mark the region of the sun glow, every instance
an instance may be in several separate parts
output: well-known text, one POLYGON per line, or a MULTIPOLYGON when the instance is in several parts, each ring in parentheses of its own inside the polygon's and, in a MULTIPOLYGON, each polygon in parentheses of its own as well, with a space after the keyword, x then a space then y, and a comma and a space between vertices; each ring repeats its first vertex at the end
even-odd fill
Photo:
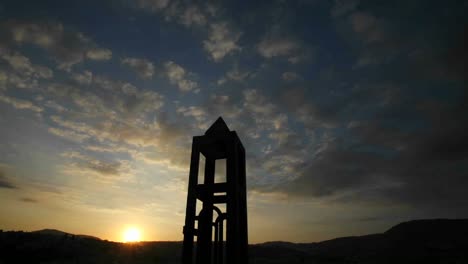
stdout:
POLYGON ((141 240, 141 233, 139 229, 134 227, 130 227, 124 231, 123 237, 123 241, 127 243, 128 242, 137 242, 141 240))

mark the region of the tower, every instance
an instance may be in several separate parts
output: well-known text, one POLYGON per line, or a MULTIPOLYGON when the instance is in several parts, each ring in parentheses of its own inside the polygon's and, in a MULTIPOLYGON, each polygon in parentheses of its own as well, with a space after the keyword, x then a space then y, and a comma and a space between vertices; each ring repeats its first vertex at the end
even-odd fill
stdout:
POLYGON ((230 131, 223 119, 219 117, 211 127, 201 136, 193 136, 191 159, 189 176, 185 225, 183 229, 184 237, 182 259, 182 264, 241 264, 248 263, 248 241, 247 218, 245 149, 235 131, 230 131), (215 168, 216 160, 226 159, 226 182, 215 183, 215 168), (198 177, 200 158, 201 153, 205 158, 205 168, 202 182, 198 182, 198 177), (197 216, 197 199, 203 204, 201 210, 197 216), (217 208, 218 204, 225 204, 225 212, 217 208), (226 232, 226 237, 224 241, 224 228, 226 232), (197 237, 196 246, 193 240, 197 237))

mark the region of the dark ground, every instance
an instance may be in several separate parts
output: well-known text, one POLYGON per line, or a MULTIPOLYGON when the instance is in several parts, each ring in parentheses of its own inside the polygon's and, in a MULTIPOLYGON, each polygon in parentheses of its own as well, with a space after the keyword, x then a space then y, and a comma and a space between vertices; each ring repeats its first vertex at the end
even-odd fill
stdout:
MULTIPOLYGON (((250 264, 276 263, 274 264, 286 263, 416 263, 468 263, 468 219, 452 220, 440 219, 438 220, 419 220, 402 223, 393 227, 384 233, 355 237, 346 237, 315 243, 268 242, 249 246, 250 264)), ((127 244, 108 241, 88 236, 73 235, 54 230, 42 230, 34 232, 24 232, 16 231, 0 232, 0 264, 19 263, 146 263, 180 263, 181 242, 144 242, 127 244)))

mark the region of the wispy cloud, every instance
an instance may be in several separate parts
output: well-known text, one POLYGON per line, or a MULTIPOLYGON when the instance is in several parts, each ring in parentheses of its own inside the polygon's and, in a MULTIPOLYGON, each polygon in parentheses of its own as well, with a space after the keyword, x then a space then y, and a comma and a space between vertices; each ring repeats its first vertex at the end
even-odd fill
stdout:
POLYGON ((141 78, 151 78, 154 74, 154 72, 155 68, 152 62, 146 59, 142 58, 138 58, 126 57, 121 60, 121 64, 126 66, 130 68, 136 72, 141 78))
POLYGON ((241 48, 237 43, 241 36, 242 32, 237 32, 228 26, 227 22, 217 23, 211 24, 210 29, 210 33, 208 39, 203 42, 204 49, 209 53, 211 57, 215 62, 219 62, 226 56, 234 52, 242 50, 241 48))
POLYGON ((170 2, 170 0, 138 0, 136 2, 139 8, 140 8, 148 10, 153 11, 153 12, 161 10, 167 7, 170 2))
POLYGON ((53 71, 47 67, 39 65, 33 65, 30 60, 30 59, 22 55, 17 52, 13 53, 5 52, 0 50, 0 57, 9 63, 12 68, 19 73, 27 76, 32 75, 35 77, 40 78, 49 79, 53 77, 53 71))
POLYGON ((207 19, 204 13, 202 13, 202 12, 198 6, 192 5, 193 6, 188 6, 180 15, 180 23, 186 26, 199 25, 204 25, 207 23, 207 19))
POLYGON ((99 48, 94 48, 92 49, 91 49, 86 52, 86 56, 88 59, 100 61, 110 60, 112 57, 112 53, 109 49, 99 48))
POLYGON ((257 46, 257 50, 262 57, 269 59, 276 57, 286 57, 289 62, 293 64, 303 61, 307 57, 307 53, 305 48, 302 43, 298 39, 288 35, 287 33, 283 33, 284 29, 278 26, 273 26, 270 31, 265 34, 257 46))
POLYGON ((76 131, 70 130, 62 129, 54 127, 51 127, 47 130, 51 133, 55 135, 60 137, 65 138, 72 141, 82 142, 86 139, 88 139, 91 137, 87 134, 85 134, 74 132, 76 131))
POLYGON ((349 19, 353 29, 355 32, 362 36, 365 41, 369 43, 374 42, 382 41, 386 36, 383 26, 380 21, 376 17, 369 13, 358 11, 350 15, 349 19))
POLYGON ((71 162, 66 165, 63 169, 63 171, 68 173, 75 174, 79 174, 84 175, 89 174, 97 176, 103 179, 111 180, 112 178, 117 179, 124 177, 125 178, 131 177, 129 163, 123 160, 113 161, 106 161, 95 158, 91 156, 85 155, 79 152, 72 151, 68 152, 62 153, 62 156, 69 159, 71 162))
POLYGON ((169 61, 164 64, 164 69, 165 67, 167 77, 171 83, 177 85, 180 91, 184 92, 188 92, 193 90, 197 88, 198 86, 197 82, 194 81, 189 79, 189 73, 181 66, 172 61, 169 61))
POLYGON ((286 81, 293 81, 297 80, 301 78, 300 75, 294 72, 284 72, 282 75, 282 79, 286 81))
POLYGON ((34 112, 40 113, 44 110, 43 108, 38 106, 27 100, 19 99, 17 98, 4 95, 0 95, 0 102, 2 102, 10 105, 17 109, 21 109, 30 110, 34 112))
POLYGON ((84 59, 99 60, 109 60, 113 54, 109 49, 101 48, 88 37, 82 33, 73 31, 65 28, 61 23, 53 22, 31 22, 7 21, 0 25, 0 30, 8 36, 7 39, 12 44, 20 44, 27 43, 36 45, 49 52, 56 61, 60 69, 70 70, 72 66, 83 61, 84 59))
POLYGON ((72 79, 73 79, 78 83, 84 85, 88 85, 92 83, 93 77, 93 73, 90 71, 86 70, 81 73, 72 73, 72 79))
POLYGON ((232 69, 226 72, 224 76, 217 81, 217 85, 221 85, 225 83, 229 80, 238 81, 236 82, 241 82, 245 80, 253 75, 252 72, 244 70, 239 69, 239 65, 235 64, 232 69))
POLYGON ((333 18, 334 17, 338 17, 343 16, 355 10, 356 8, 359 4, 359 0, 335 0, 332 8, 330 12, 333 18))

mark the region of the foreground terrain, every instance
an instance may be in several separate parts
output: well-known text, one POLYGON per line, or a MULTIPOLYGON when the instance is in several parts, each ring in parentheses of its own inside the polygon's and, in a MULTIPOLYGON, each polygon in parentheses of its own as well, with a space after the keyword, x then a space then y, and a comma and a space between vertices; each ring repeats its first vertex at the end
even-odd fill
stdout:
MULTIPOLYGON (((435 220, 419 220, 401 223, 380 234, 352 237, 346 237, 315 243, 268 242, 261 244, 249 245, 250 264, 279 263, 468 263, 468 219, 449 220, 444 218, 435 220)), ((89 236, 68 234, 57 230, 46 230, 32 232, 10 231, 0 233, 0 264, 15 263, 143 263, 180 263, 181 242, 143 242, 127 244, 108 241, 89 236)))

